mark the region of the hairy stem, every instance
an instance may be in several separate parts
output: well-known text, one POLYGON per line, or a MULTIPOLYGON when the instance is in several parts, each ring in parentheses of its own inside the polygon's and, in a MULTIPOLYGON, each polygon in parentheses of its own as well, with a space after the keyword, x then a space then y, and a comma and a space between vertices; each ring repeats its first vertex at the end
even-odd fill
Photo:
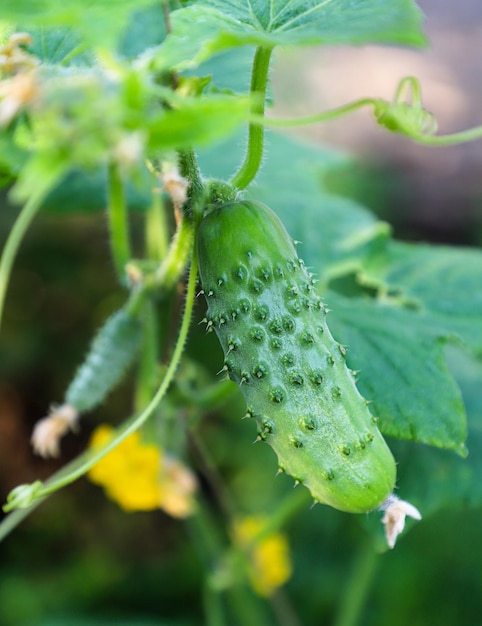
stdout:
POLYGON ((376 106, 377 99, 367 98, 363 98, 342 106, 312 115, 295 118, 268 118, 258 115, 251 116, 252 123, 266 126, 274 128, 284 128, 300 126, 329 121, 351 113, 365 106, 376 106))
POLYGON ((110 163, 108 170, 108 209, 110 241, 114 264, 119 279, 122 284, 125 284, 125 269, 126 265, 132 257, 129 235, 127 209, 123 184, 118 164, 110 163))
MULTIPOLYGON (((248 143, 246 156, 244 161, 236 175, 231 179, 231 184, 239 189, 244 189, 255 177, 261 165, 262 161, 264 145, 264 126, 258 123, 250 122, 248 134, 248 143)), ((268 81, 269 67, 272 49, 260 46, 256 51, 253 62, 250 91, 253 101, 251 107, 251 113, 258 118, 263 119, 264 115, 266 95, 268 81)))
POLYGON ((433 147, 437 147, 455 145, 472 141, 482 138, 482 126, 478 126, 471 129, 451 134, 435 136, 425 135, 409 135, 409 137, 418 143, 433 147))
MULTIPOLYGON (((257 114, 250 115, 250 119, 252 124, 273 128, 288 128, 330 121, 351 113, 363 107, 368 106, 376 107, 379 100, 374 98, 363 98, 336 108, 316 114, 294 118, 272 118, 257 114)), ((482 138, 482 126, 478 126, 467 130, 445 135, 431 135, 420 133, 405 133, 398 131, 414 141, 427 146, 438 147, 455 145, 472 141, 482 138)))
POLYGON ((371 542, 367 541, 361 544, 359 553, 357 554, 353 568, 346 585, 345 590, 341 597, 341 601, 335 621, 333 626, 357 626, 360 622, 360 618, 372 584, 374 575, 378 561, 378 555, 371 542))
POLYGON ((204 203, 200 200, 203 196, 203 182, 201 173, 198 164, 196 155, 193 148, 180 150, 178 154, 180 174, 189 181, 189 189, 188 191, 189 197, 184 208, 184 213, 193 216, 196 221, 202 218, 202 213, 204 209, 204 203))

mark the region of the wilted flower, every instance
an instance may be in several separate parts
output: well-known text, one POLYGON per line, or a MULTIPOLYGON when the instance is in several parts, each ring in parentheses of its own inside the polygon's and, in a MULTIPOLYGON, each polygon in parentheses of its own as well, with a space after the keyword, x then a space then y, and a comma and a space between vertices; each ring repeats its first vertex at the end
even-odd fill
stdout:
POLYGON ((9 78, 6 78, 0 81, 0 126, 7 126, 25 106, 32 102, 39 93, 36 72, 32 71, 27 71, 15 75, 9 78))
POLYGON ((64 404, 52 409, 48 416, 40 420, 35 424, 31 439, 31 443, 35 453, 45 458, 52 457, 58 457, 60 452, 59 444, 62 437, 69 431, 75 431, 78 422, 79 414, 76 408, 68 404, 64 404))
POLYGON ((379 508, 385 512, 381 522, 385 525, 385 532, 387 543, 390 548, 394 548, 398 535, 403 531, 405 524, 405 519, 407 515, 417 520, 421 520, 422 516, 416 507, 407 502, 401 500, 392 493, 379 508))
POLYGON ((171 198, 174 205, 178 210, 186 201, 188 196, 188 189, 189 183, 184 177, 183 178, 175 166, 166 167, 166 169, 162 172, 160 177, 163 184, 164 188, 171 198))

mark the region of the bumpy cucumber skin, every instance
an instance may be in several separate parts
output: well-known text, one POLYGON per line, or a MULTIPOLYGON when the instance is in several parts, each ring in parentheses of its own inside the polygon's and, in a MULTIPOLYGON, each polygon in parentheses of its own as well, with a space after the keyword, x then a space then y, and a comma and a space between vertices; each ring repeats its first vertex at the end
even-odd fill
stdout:
POLYGON ((315 500, 346 512, 361 513, 376 509, 393 490, 396 476, 394 459, 354 381, 353 374, 345 364, 345 349, 334 340, 327 326, 325 307, 314 291, 313 282, 280 220, 272 210, 259 203, 245 201, 228 204, 208 214, 201 222, 198 233, 198 252, 201 283, 208 306, 207 325, 215 330, 225 354, 225 367, 231 379, 238 383, 247 403, 247 415, 256 418, 259 437, 270 444, 277 454, 280 468, 310 489, 315 500))
POLYGON ((142 328, 140 320, 128 314, 125 310, 121 309, 112 315, 102 327, 94 338, 84 361, 77 371, 65 394, 65 402, 73 406, 80 412, 91 410, 101 403, 112 389, 119 383, 138 352, 142 337, 142 328))

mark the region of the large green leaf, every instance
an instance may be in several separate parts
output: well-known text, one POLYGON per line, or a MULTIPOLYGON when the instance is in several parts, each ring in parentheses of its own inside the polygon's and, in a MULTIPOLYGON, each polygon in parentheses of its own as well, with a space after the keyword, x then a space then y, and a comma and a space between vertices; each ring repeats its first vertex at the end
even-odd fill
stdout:
POLYGON ((114 48, 120 36, 126 27, 133 11, 142 7, 156 4, 151 0, 115 0, 115 3, 110 0, 2 0, 2 19, 9 21, 15 25, 27 29, 37 26, 48 27, 52 26, 73 28, 80 34, 83 40, 98 47, 107 48, 114 48))
POLYGON ((32 43, 29 47, 29 51, 40 59, 41 62, 45 64, 66 66, 70 65, 77 66, 89 66, 95 64, 95 57, 93 54, 81 40, 78 34, 72 28, 64 27, 60 27, 46 28, 42 26, 28 29, 32 39, 32 43))
POLYGON ((383 290, 390 290, 411 301, 413 305, 430 315, 433 323, 446 332, 457 333, 475 353, 482 354, 482 252, 474 249, 392 242, 381 254, 366 261, 359 280, 383 290))
POLYGON ((469 454, 466 460, 439 450, 422 446, 408 446, 402 442, 395 444, 393 448, 399 462, 400 488, 403 492, 412 494, 426 515, 444 507, 463 506, 482 506, 482 396, 480 392, 482 377, 482 362, 459 349, 451 348, 448 352, 448 363, 463 393, 468 417, 468 433, 467 446, 469 454))
POLYGON ((333 309, 328 320, 336 338, 349 348, 347 359, 350 367, 360 372, 358 385, 363 395, 373 402, 370 409, 379 419, 379 426, 384 434, 454 450, 463 456, 466 433, 465 412, 460 391, 446 365, 444 353, 447 338, 440 334, 430 315, 397 307, 375 299, 345 298, 329 293, 326 297, 329 307, 333 309))
POLYGON ((250 44, 272 47, 278 45, 390 43, 420 45, 425 42, 421 29, 421 14, 413 0, 203 0, 173 13, 172 18, 173 29, 160 50, 158 61, 162 66, 183 68, 196 65, 213 54, 234 46, 250 44))
MULTIPOLYGON (((41 205, 42 210, 58 213, 83 213, 105 211, 107 200, 107 172, 105 167, 93 171, 71 170, 61 182, 54 188, 41 205)), ((125 188, 127 204, 130 210, 144 210, 150 205, 152 181, 149 173, 145 170, 140 172, 143 176, 138 175, 135 186, 128 181, 125 188)))
POLYGON ((156 150, 165 150, 188 147, 206 144, 219 140, 233 132, 249 115, 248 98, 236 97, 220 94, 213 94, 197 98, 186 98, 184 102, 180 101, 177 110, 162 111, 146 125, 149 133, 148 148, 156 150))
MULTIPOLYGON (((451 347, 447 350, 448 364, 462 391, 467 411, 468 421, 468 436, 467 441, 468 457, 464 459, 443 450, 398 440, 388 440, 397 462, 397 492, 402 499, 407 498, 419 509, 424 519, 442 510, 482 506, 482 454, 482 395, 480 391, 482 376, 482 363, 459 349, 451 347)), ((386 545, 378 514, 364 518, 359 518, 361 523, 368 528, 375 538, 380 551, 386 550, 386 545)), ((407 520, 408 529, 413 525, 413 521, 407 520)))
POLYGON ((159 44, 163 41, 166 35, 166 28, 162 3, 157 2, 152 5, 150 5, 135 11, 130 18, 126 29, 123 33, 120 41, 119 50, 123 55, 129 58, 133 58, 139 55, 148 48, 159 44))

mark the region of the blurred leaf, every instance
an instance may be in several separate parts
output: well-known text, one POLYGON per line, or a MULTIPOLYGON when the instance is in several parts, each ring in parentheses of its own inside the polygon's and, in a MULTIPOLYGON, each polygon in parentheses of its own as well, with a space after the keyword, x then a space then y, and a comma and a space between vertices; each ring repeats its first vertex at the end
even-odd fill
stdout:
POLYGON ((153 85, 148 75, 130 67, 119 65, 117 77, 99 71, 67 68, 57 72, 45 81, 41 99, 30 113, 29 124, 24 126, 18 140, 31 154, 21 175, 35 186, 37 173, 55 165, 64 169, 93 171, 97 168, 104 168, 107 162, 114 159, 132 176, 142 168, 146 154, 172 150, 215 141, 229 134, 247 118, 249 113, 249 101, 247 97, 234 97, 230 95, 214 94, 197 97, 181 95, 167 88, 153 85))
POLYGON ((347 361, 350 368, 360 372, 358 386, 361 392, 367 399, 372 400, 371 412, 380 418, 379 426, 384 434, 454 450, 463 456, 466 433, 465 413, 460 391, 445 363, 444 350, 447 340, 438 330, 431 316, 385 304, 377 300, 356 298, 342 298, 330 292, 326 296, 327 303, 333 310, 328 320, 335 337, 348 347, 347 361))
POLYGON ((191 70, 187 69, 184 74, 188 76, 192 75, 199 76, 212 76, 211 84, 220 90, 229 90, 233 93, 248 93, 250 85, 251 67, 253 56, 253 50, 247 47, 242 48, 234 48, 228 49, 208 59, 196 68, 191 70))
MULTIPOLYGON (((401 441, 388 440, 397 462, 397 490, 401 498, 408 499, 421 511, 423 519, 442 510, 482 506, 482 422, 482 395, 480 391, 482 383, 482 362, 476 359, 467 352, 451 346, 446 350, 450 370, 461 388, 468 417, 468 433, 467 446, 469 453, 465 459, 435 448, 401 441)), ((374 536, 380 549, 386 549, 378 514, 359 520, 374 536)), ((408 529, 415 524, 408 520, 408 529)))
POLYGON ((52 26, 65 27, 70 27, 79 33, 82 39, 92 45, 107 49, 114 48, 122 32, 125 28, 134 10, 154 4, 151 0, 116 0, 115 4, 110 0, 2 0, 2 18, 27 30, 36 26, 48 27, 52 26))
POLYGON ((14 179, 19 173, 25 161, 26 155, 24 151, 15 143, 12 133, 8 130, 0 129, 0 187, 5 186, 14 180, 14 179))
POLYGON ((197 98, 186 98, 176 110, 162 111, 146 124, 149 134, 149 149, 154 150, 167 150, 206 144, 222 138, 233 131, 248 117, 249 111, 248 98, 233 97, 229 95, 214 94, 197 98))
POLYGON ((360 278, 361 282, 384 289, 395 290, 403 297, 409 299, 424 312, 430 315, 433 324, 443 331, 450 333, 457 333, 475 353, 482 354, 482 252, 474 249, 392 242, 379 256, 373 257, 365 263, 360 278))
POLYGON ((421 45, 425 40, 420 28, 421 13, 412 0, 289 0, 263 0, 259 2, 244 0, 234 3, 228 0, 204 0, 172 13, 172 32, 167 38, 159 53, 158 61, 161 66, 182 68, 194 66, 216 53, 231 47, 250 44, 272 47, 278 45, 394 43, 421 45))
POLYGON ((157 2, 133 12, 128 22, 127 27, 121 38, 119 48, 119 52, 128 58, 133 58, 139 55, 148 48, 158 45, 165 39, 166 33, 166 29, 163 10, 161 2, 157 2))
POLYGON ((32 39, 32 43, 29 47, 29 52, 38 57, 42 63, 55 65, 70 66, 92 66, 95 62, 95 58, 93 54, 81 40, 78 34, 72 28, 62 27, 46 28, 41 26, 28 29, 32 39))
POLYGON ((451 370, 462 390, 468 415, 468 436, 467 445, 469 452, 468 458, 464 460, 437 450, 420 446, 394 446, 400 466, 400 488, 403 492, 412 494, 424 514, 432 513, 444 507, 465 506, 482 506, 482 500, 482 430, 482 396, 480 392, 482 381, 482 362, 473 358, 469 354, 458 349, 451 348, 448 352, 448 360, 451 370))
POLYGON ((106 617, 97 616, 88 614, 84 617, 73 617, 69 615, 64 615, 35 622, 35 626, 112 626, 114 618, 116 626, 194 626, 192 622, 167 620, 152 619, 140 617, 127 617, 118 615, 106 617))
MULTIPOLYGON (((41 205, 41 210, 52 212, 64 213, 104 211, 106 207, 107 193, 107 176, 105 167, 91 171, 72 170, 65 178, 47 197, 41 205)), ((146 209, 149 205, 151 197, 151 180, 146 170, 144 170, 145 175, 138 185, 126 184, 126 196, 129 209, 133 210, 146 209)))
POLYGON ((305 142, 300 142, 279 134, 269 133, 267 150, 268 159, 259 176, 248 192, 250 197, 265 202, 279 214, 291 236, 300 242, 298 252, 307 265, 314 268, 323 286, 332 278, 352 272, 362 267, 362 260, 383 248, 389 236, 390 230, 387 224, 379 221, 365 208, 348 199, 327 193, 323 187, 324 173, 337 166, 346 158, 339 153, 305 142))
MULTIPOLYGON (((326 193, 322 185, 324 174, 347 159, 339 153, 271 131, 267 136, 266 161, 254 183, 248 188, 247 195, 251 198, 266 203, 279 214, 289 233, 295 239, 301 241, 298 251, 308 266, 315 268, 319 280, 324 284, 331 278, 353 272, 363 267, 362 260, 384 247, 389 235, 389 225, 377 220, 369 211, 350 200, 326 193)), ((228 178, 242 159, 244 147, 243 139, 237 136, 208 150, 199 151, 200 162, 205 174, 213 177, 228 178)))

